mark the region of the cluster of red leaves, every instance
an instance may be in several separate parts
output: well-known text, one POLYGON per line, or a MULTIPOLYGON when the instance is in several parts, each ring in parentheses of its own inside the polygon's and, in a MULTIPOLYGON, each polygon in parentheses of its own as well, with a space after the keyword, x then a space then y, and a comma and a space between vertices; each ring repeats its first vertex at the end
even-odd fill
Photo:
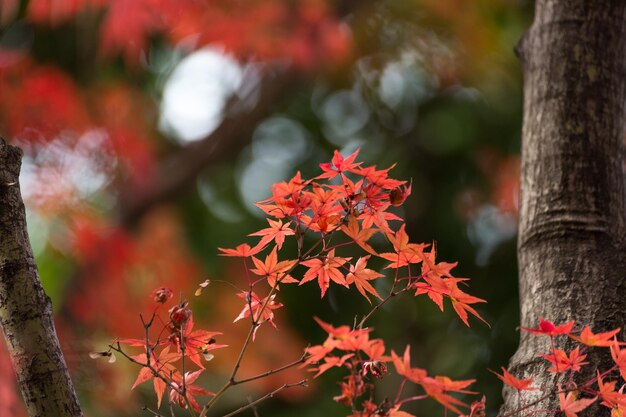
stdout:
POLYGON ((269 227, 250 235, 262 237, 254 247, 244 243, 233 249, 220 248, 222 256, 241 257, 247 270, 249 258, 256 267, 249 271, 262 278, 250 282, 251 287, 264 280, 272 288, 271 293, 279 289, 278 284, 296 283, 302 285, 310 281, 317 281, 323 298, 332 282, 345 287, 353 286, 371 303, 369 295, 383 299, 371 282, 386 275, 367 267, 373 256, 389 262, 385 269, 394 270, 394 289, 413 290, 416 295, 426 294, 443 310, 443 299, 448 298, 459 317, 469 326, 468 313, 482 319, 471 305, 485 301, 461 291, 459 284, 468 278, 454 278, 450 271, 456 264, 435 261, 436 251, 434 245, 410 243, 404 223, 395 231, 390 222, 403 222, 391 209, 402 204, 412 190, 406 181, 395 180, 387 176, 390 168, 379 170, 374 166, 368 167, 356 161, 357 151, 345 158, 336 150, 331 163, 320 164, 323 174, 310 180, 304 180, 299 172, 287 182, 281 182, 273 186, 271 197, 257 204, 269 217, 269 227), (295 239, 298 251, 298 258, 278 261, 278 253, 287 239, 295 239), (351 257, 337 256, 337 249, 352 242, 367 252, 353 262, 351 257), (368 242, 378 234, 392 244, 393 252, 379 252, 368 242), (317 243, 307 250, 303 250, 303 238, 307 233, 317 237, 317 243), (297 266, 306 267, 299 281, 290 274, 297 266), (270 253, 263 260, 257 255, 272 246, 270 253), (344 242, 332 244, 331 239, 340 239, 342 234, 344 242), (399 272, 404 269, 408 272, 403 277, 399 272), (413 272, 420 266, 420 274, 413 272))
MULTIPOLYGON (((310 180, 303 179, 299 172, 288 181, 275 184, 272 188, 272 196, 256 205, 267 214, 269 226, 249 235, 261 238, 255 246, 244 243, 234 248, 220 248, 222 256, 241 258, 248 277, 249 289, 238 294, 244 299, 244 307, 235 321, 251 316, 254 333, 263 322, 268 321, 273 324, 274 310, 282 306, 276 299, 281 284, 304 284, 316 280, 323 298, 332 283, 348 288, 353 286, 371 303, 374 296, 381 304, 397 293, 412 291, 416 295, 425 294, 443 310, 445 298, 450 300, 455 311, 468 327, 468 314, 481 318, 471 305, 483 301, 464 292, 458 286, 468 278, 456 278, 450 273, 455 264, 436 261, 435 245, 411 243, 401 218, 393 212, 393 207, 401 205, 411 192, 411 184, 388 177, 390 169, 380 169, 357 162, 358 151, 346 157, 335 151, 331 162, 320 164, 322 174, 310 180), (384 298, 372 284, 375 280, 385 278, 385 274, 367 266, 375 258, 387 264, 381 271, 392 270, 392 291, 384 298), (288 241, 295 241, 298 258, 279 260, 279 252, 288 241), (356 259, 337 254, 346 245, 356 246, 366 253, 356 259), (377 251, 371 243, 378 234, 379 242, 387 241, 392 251, 377 251), (252 288, 265 281, 270 288, 266 296, 260 296, 252 288), (315 238, 315 243, 306 249, 304 237, 308 235, 315 238), (299 281, 295 276, 296 268, 300 268, 299 281), (392 222, 402 223, 398 228, 392 222), (267 250, 265 257, 258 255, 267 250)), ((410 416, 398 408, 405 402, 431 397, 448 409, 461 414, 459 407, 472 408, 453 396, 450 392, 469 393, 465 388, 473 381, 454 381, 442 376, 430 377, 425 370, 410 367, 408 347, 403 361, 394 354, 385 357, 385 345, 381 339, 370 339, 370 329, 363 327, 367 315, 356 329, 346 326, 334 327, 315 318, 329 336, 323 344, 306 348, 308 356, 305 362, 317 376, 334 367, 346 368, 350 373, 341 384, 341 394, 334 399, 357 410, 358 398, 370 398, 360 403, 363 411, 354 411, 353 416, 410 416), (401 400, 399 391, 396 402, 373 403, 373 384, 366 382, 368 376, 380 378, 386 374, 388 361, 393 361, 399 374, 425 389, 424 397, 401 400)))
POLYGON ((429 376, 426 370, 410 366, 410 346, 407 346, 402 358, 391 350, 391 356, 385 355, 385 345, 383 339, 369 339, 370 329, 352 329, 347 326, 334 327, 316 318, 318 323, 329 335, 322 345, 311 346, 305 350, 309 355, 304 365, 311 365, 311 370, 316 372, 315 378, 333 367, 345 368, 349 373, 340 384, 342 393, 333 400, 352 407, 353 411, 350 417, 363 417, 384 416, 407 417, 412 415, 399 409, 402 405, 409 402, 430 398, 440 403, 447 409, 462 414, 458 407, 471 407, 449 393, 474 394, 466 389, 474 380, 454 381, 444 376, 429 376), (377 379, 383 378, 387 373, 387 364, 391 360, 397 373, 404 378, 394 401, 386 399, 380 403, 374 402, 374 384, 367 382, 369 377, 377 379), (402 398, 402 390, 408 381, 423 388, 424 395, 402 398), (360 404, 360 411, 358 406, 360 398, 366 398, 360 404))
MULTIPOLYGON (((552 364, 548 371, 556 374, 555 385, 559 401, 560 410, 568 417, 574 417, 599 399, 600 404, 610 409, 612 417, 622 417, 626 412, 626 395, 623 391, 626 384, 616 389, 618 375, 626 382, 626 349, 620 348, 624 343, 617 340, 616 335, 620 332, 619 328, 607 332, 593 333, 589 326, 585 326, 581 331, 574 331, 575 322, 571 321, 560 325, 556 325, 548 320, 540 319, 538 326, 534 328, 522 327, 522 329, 535 336, 549 336, 551 348, 549 354, 538 354, 552 364), (614 364, 611 368, 601 371, 596 368, 596 378, 576 384, 574 377, 589 362, 585 362, 587 349, 596 347, 609 348, 614 364), (555 347, 555 339, 560 336, 566 336, 580 344, 568 352, 555 347), (567 381, 567 387, 563 388, 560 381, 567 381), (580 398, 582 394, 589 397, 580 398), (605 382, 608 378, 613 380, 605 382)), ((521 379, 517 378, 502 367, 503 375, 496 374, 505 384, 517 390, 521 400, 521 391, 540 389, 532 386, 533 378, 521 379)), ((519 408, 524 408, 522 403, 519 408)))
POLYGON ((160 35, 173 46, 182 40, 194 37, 199 45, 219 43, 228 50, 243 58, 266 59, 281 57, 290 57, 299 68, 306 69, 326 63, 344 62, 349 57, 352 47, 349 32, 333 14, 333 10, 325 0, 308 0, 295 3, 282 0, 258 0, 245 2, 184 0, 31 0, 28 5, 27 20, 37 24, 55 26, 74 18, 84 18, 85 14, 104 14, 100 30, 100 54, 105 57, 120 53, 128 63, 138 64, 143 51, 147 51, 152 36, 160 35))
MULTIPOLYGON (((460 407, 470 408, 470 417, 477 417, 484 408, 484 401, 468 405, 449 394, 472 392, 465 390, 474 380, 455 381, 443 376, 430 377, 425 370, 410 367, 409 347, 401 360, 393 351, 387 357, 383 340, 370 338, 371 329, 364 327, 365 322, 381 305, 400 292, 412 292, 416 295, 426 294, 443 310, 444 299, 448 299, 463 322, 469 326, 468 313, 481 318, 471 305, 483 301, 462 291, 458 286, 468 278, 454 278, 450 271, 456 264, 435 261, 435 246, 411 243, 401 218, 393 213, 393 207, 401 205, 411 193, 411 184, 388 177, 391 168, 379 170, 356 161, 358 151, 346 157, 335 151, 331 162, 320 165, 322 174, 307 181, 298 172, 291 180, 273 185, 271 197, 257 204, 268 216, 268 226, 250 235, 260 239, 254 247, 244 243, 234 248, 219 248, 222 256, 241 258, 249 286, 237 294, 243 301, 243 308, 234 321, 250 319, 251 327, 229 381, 203 409, 197 402, 195 396, 213 394, 193 384, 204 368, 204 361, 212 359, 211 351, 224 345, 216 345, 214 337, 220 333, 193 329, 193 317, 187 303, 181 302, 171 308, 166 319, 161 318, 157 308, 148 323, 144 322, 145 335, 143 339, 118 339, 102 357, 117 351, 142 367, 133 387, 152 379, 159 406, 168 387, 169 401, 204 413, 229 386, 258 379, 302 363, 319 376, 334 366, 347 369, 349 374, 341 384, 341 393, 334 400, 352 406, 352 417, 409 417, 400 407, 405 403, 431 397, 449 410, 461 414, 460 407), (280 285, 295 284, 302 285, 315 280, 324 298, 331 282, 349 288, 353 286, 371 305, 373 296, 377 303, 354 329, 347 326, 334 327, 316 318, 329 337, 323 344, 307 348, 302 359, 256 377, 239 380, 235 378, 245 352, 263 323, 270 322, 275 328, 274 311, 284 305, 278 300, 280 285), (375 402, 371 378, 385 377, 390 360, 404 380, 395 401, 375 402), (385 278, 384 270, 391 270, 392 284, 389 294, 382 296, 371 282, 385 278), (424 391, 424 396, 400 398, 406 381, 418 384, 424 391), (287 243, 294 243, 298 256, 293 259, 279 259, 279 253, 287 243), (356 259, 338 254, 347 245, 366 252, 356 259), (133 356, 128 355, 120 344, 143 348, 144 352, 133 356), (377 251, 372 243, 375 236, 383 245, 386 240, 391 251, 377 251), (185 370, 185 358, 201 369, 190 373, 185 370), (367 265, 374 259, 378 259, 378 271, 367 265), (309 244, 308 236, 314 238, 314 243, 309 244), (402 223, 398 228, 392 222, 402 223)), ((159 288, 152 294, 158 306, 172 299, 173 292, 167 288, 159 288)), ((211 281, 205 281, 195 293, 199 296, 211 281)))
POLYGON ((212 332, 200 329, 194 329, 193 315, 186 302, 182 302, 174 305, 169 309, 167 318, 160 317, 160 307, 172 299, 173 293, 169 288, 161 287, 154 291, 153 295, 156 305, 155 312, 149 322, 144 324, 147 336, 143 339, 118 339, 111 349, 126 355, 119 344, 142 348, 144 352, 138 355, 128 356, 129 360, 142 366, 132 388, 142 383, 152 380, 158 403, 159 408, 164 394, 169 387, 169 402, 177 404, 184 409, 189 406, 200 413, 201 408, 194 397, 201 396, 211 396, 213 393, 196 385, 192 384, 205 369, 205 363, 213 358, 211 351, 227 346, 216 342, 216 336, 221 335, 221 332, 212 332), (185 371, 185 364, 186 360, 194 363, 199 369, 193 372, 185 371), (156 339, 148 338, 148 332, 158 330, 156 339), (157 322, 161 326, 154 326, 157 322))

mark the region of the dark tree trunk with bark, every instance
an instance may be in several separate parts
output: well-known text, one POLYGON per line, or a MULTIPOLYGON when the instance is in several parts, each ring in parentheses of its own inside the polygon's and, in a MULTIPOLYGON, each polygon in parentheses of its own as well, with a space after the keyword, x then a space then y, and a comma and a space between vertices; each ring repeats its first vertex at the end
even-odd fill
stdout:
MULTIPOLYGON (((626 132, 626 3, 622 0, 537 0, 535 21, 517 49, 524 70, 524 116, 523 129, 521 199, 518 250, 522 326, 536 327, 540 316, 559 324, 574 319, 580 324, 588 324, 597 332, 624 326, 626 322, 626 222, 624 172, 624 143, 626 132)), ((535 355, 549 352, 547 338, 532 337, 522 331, 520 345, 511 362, 511 368, 520 376, 535 375, 536 386, 553 387, 553 375, 548 375, 546 361, 535 355)), ((504 414, 518 407, 517 394, 505 389, 504 414)), ((607 368, 611 366, 610 357, 590 355, 589 360, 595 367, 607 368)), ((608 408, 595 405, 579 415, 609 415, 608 408)), ((544 402, 531 409, 558 409, 558 402, 544 402)))
POLYGON ((22 153, 18 148, 8 145, 0 137, 0 325, 4 334, 8 349, 28 413, 32 417, 78 417, 82 415, 58 340, 52 319, 51 302, 41 285, 26 228, 25 213, 18 182, 22 153))

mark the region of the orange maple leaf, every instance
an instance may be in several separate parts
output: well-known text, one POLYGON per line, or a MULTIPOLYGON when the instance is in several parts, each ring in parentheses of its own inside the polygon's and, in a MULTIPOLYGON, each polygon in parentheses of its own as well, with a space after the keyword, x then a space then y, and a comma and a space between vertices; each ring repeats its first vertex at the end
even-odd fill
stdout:
POLYGON ((395 253, 381 253, 379 256, 392 262, 387 268, 399 268, 410 264, 419 263, 424 260, 424 254, 423 250, 429 245, 423 244, 419 244, 409 243, 409 238, 405 230, 405 224, 403 224, 398 231, 392 234, 387 232, 387 237, 392 244, 395 251, 395 253))
POLYGON ((491 372, 507 385, 512 387, 519 391, 526 390, 537 390, 538 388, 533 387, 529 386, 532 384, 533 380, 532 378, 525 379, 521 379, 517 378, 511 374, 503 367, 501 367, 503 373, 501 375, 495 372, 496 371, 488 370, 491 372))
POLYGON ((619 345, 620 345, 618 341, 614 337, 614 339, 610 347, 611 355, 615 363, 618 368, 622 378, 626 379, 626 349, 621 349, 619 345))
POLYGON ((304 275, 299 285, 303 284, 317 278, 321 291, 321 297, 323 298, 330 284, 331 280, 338 284, 348 287, 343 273, 338 268, 350 260, 352 258, 335 257, 335 250, 333 249, 321 260, 316 258, 301 262, 301 264, 310 268, 308 269, 304 275))
POLYGON ((278 282, 283 283, 292 283, 299 282, 287 273, 294 267, 298 260, 287 260, 278 262, 277 253, 277 247, 275 246, 273 250, 267 256, 264 262, 253 256, 252 259, 256 267, 250 270, 252 272, 260 276, 266 277, 270 286, 274 287, 278 282))
POLYGON ((268 243, 274 240, 278 249, 281 249, 287 235, 288 236, 296 234, 289 226, 290 222, 283 224, 281 220, 275 220, 267 219, 270 226, 269 227, 248 235, 249 236, 262 236, 261 240, 259 243, 260 246, 264 246, 268 243))
POLYGON ((591 330, 589 326, 585 326, 579 336, 569 334, 570 338, 576 340, 585 345, 590 346, 598 346, 607 347, 611 346, 612 341, 610 339, 614 337, 622 329, 618 328, 607 332, 605 332, 594 334, 591 330))
POLYGON ((382 300, 382 298, 375 289, 368 281, 383 277, 384 275, 370 269, 365 268, 370 255, 364 257, 360 257, 355 264, 350 266, 350 271, 346 277, 346 283, 350 284, 354 283, 358 291, 371 303, 371 301, 365 292, 367 292, 382 300))
POLYGON ((560 407, 560 410, 563 411, 566 417, 577 417, 577 413, 583 410, 596 401, 597 397, 590 398, 577 400, 575 392, 570 392, 565 395, 562 391, 559 385, 559 391, 558 395, 560 407))
POLYGON ((373 227, 367 228, 360 228, 358 219, 354 216, 350 216, 349 220, 347 225, 342 225, 340 229, 358 245, 362 248, 369 253, 374 255, 378 255, 374 249, 370 245, 366 243, 379 229, 373 227))
POLYGON ((397 373, 402 376, 415 383, 420 384, 423 379, 427 377, 427 373, 424 369, 418 368, 412 368, 410 362, 410 345, 407 345, 404 352, 402 359, 392 350, 391 355, 392 360, 397 373))
POLYGON ((258 253, 263 250, 266 244, 261 245, 261 242, 254 247, 251 247, 246 243, 238 245, 235 249, 225 248, 218 248, 222 253, 218 256, 237 257, 241 257, 246 258, 254 255, 258 253))

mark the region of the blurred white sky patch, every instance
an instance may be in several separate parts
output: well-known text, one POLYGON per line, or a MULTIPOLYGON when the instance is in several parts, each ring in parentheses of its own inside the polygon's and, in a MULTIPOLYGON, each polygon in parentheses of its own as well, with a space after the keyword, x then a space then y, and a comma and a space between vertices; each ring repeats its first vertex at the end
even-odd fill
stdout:
POLYGON ((299 122, 285 116, 278 115, 264 120, 255 130, 250 147, 241 155, 237 169, 237 175, 240 197, 247 210, 254 215, 263 217, 263 212, 255 206, 256 202, 268 198, 271 194, 271 185, 281 181, 288 181, 295 172, 295 168, 304 160, 311 151, 312 146, 310 138, 310 132, 299 122))
POLYGON ((243 79, 243 69, 234 58, 215 48, 204 48, 193 53, 182 59, 165 83, 162 100, 160 126, 161 130, 182 142, 187 142, 199 140, 205 137, 218 127, 223 117, 223 111, 228 100, 241 86, 243 79))
POLYGON ((467 233, 470 240, 477 248, 476 259, 476 263, 481 266, 487 265, 491 256, 500 244, 514 237, 517 231, 517 219, 512 214, 501 211, 498 207, 487 204, 482 206, 474 218, 467 224, 467 233))

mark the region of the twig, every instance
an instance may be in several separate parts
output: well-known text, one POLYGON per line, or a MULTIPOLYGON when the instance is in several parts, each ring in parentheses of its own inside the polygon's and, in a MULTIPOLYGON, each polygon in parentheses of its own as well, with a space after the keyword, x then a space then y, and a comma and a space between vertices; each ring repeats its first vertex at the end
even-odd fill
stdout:
POLYGON ((161 414, 149 408, 145 405, 141 407, 142 411, 146 411, 152 415, 152 416, 159 417, 166 417, 161 414))
POLYGON ((306 386, 308 379, 304 379, 296 383, 285 384, 271 392, 246 405, 239 408, 221 417, 231 417, 241 412, 254 407, 261 402, 269 398, 271 398, 276 394, 284 389, 285 389, 297 386, 306 386))
POLYGON ((266 377, 270 375, 275 374, 305 362, 305 361, 308 356, 305 352, 301 358, 295 361, 281 367, 267 371, 263 373, 247 378, 239 380, 233 381, 233 385, 237 385, 245 383, 266 377))
POLYGON ((172 389, 179 394, 182 395, 181 391, 178 387, 174 385, 166 378, 161 375, 160 372, 151 365, 147 363, 143 363, 135 359, 122 350, 119 342, 117 342, 117 347, 111 344, 107 346, 113 350, 119 353, 131 362, 136 364, 142 367, 148 368, 152 373, 154 377, 159 379, 166 383, 167 386, 172 389))

